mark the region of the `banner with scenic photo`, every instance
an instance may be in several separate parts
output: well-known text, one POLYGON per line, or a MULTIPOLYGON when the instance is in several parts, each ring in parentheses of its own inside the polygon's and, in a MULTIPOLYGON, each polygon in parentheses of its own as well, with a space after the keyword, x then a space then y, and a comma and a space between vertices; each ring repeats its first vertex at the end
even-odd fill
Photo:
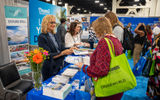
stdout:
POLYGON ((38 37, 41 32, 41 23, 44 16, 49 15, 54 15, 56 17, 56 21, 57 25, 56 25, 57 27, 60 23, 60 18, 66 18, 66 9, 58 6, 43 2, 44 1, 36 0, 29 0, 29 17, 30 21, 29 19, 30 27, 30 45, 37 45, 38 43, 38 37))
POLYGON ((5 5, 5 10, 6 24, 6 28, 8 36, 8 46, 10 54, 10 60, 13 61, 14 61, 19 64, 27 64, 23 61, 25 61, 24 52, 25 52, 29 51, 28 36, 27 19, 27 8, 22 7, 6 6, 5 5))

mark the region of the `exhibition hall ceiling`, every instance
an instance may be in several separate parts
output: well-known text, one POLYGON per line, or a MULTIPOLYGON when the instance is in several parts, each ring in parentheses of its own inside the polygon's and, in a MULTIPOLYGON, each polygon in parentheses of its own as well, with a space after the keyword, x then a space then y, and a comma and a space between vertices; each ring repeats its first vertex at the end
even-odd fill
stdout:
MULTIPOLYGON (((77 13, 81 14, 96 13, 94 14, 99 13, 97 14, 108 12, 106 11, 111 11, 112 9, 112 0, 55 0, 57 1, 57 5, 60 6, 64 6, 66 2, 67 3, 68 3, 69 6, 72 6, 72 8, 70 12, 72 14, 77 14, 77 13)), ((146 0, 123 0, 120 2, 120 6, 126 6, 126 9, 119 9, 118 8, 117 13, 126 13, 128 11, 127 6, 132 6, 137 5, 139 6, 144 5, 146 4, 146 0)), ((49 3, 53 4, 52 3, 52 0, 39 0, 42 1, 49 3)))

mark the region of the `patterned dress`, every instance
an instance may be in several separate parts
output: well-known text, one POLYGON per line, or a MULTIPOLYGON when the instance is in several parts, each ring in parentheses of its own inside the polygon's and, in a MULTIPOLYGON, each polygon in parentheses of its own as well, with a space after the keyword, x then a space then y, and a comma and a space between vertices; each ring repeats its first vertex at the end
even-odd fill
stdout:
POLYGON ((160 49, 155 48, 153 51, 154 55, 153 56, 153 60, 155 60, 154 71, 154 75, 149 78, 147 90, 147 95, 152 99, 156 100, 160 100, 160 49))
POLYGON ((152 50, 153 58, 154 62, 155 60, 154 71, 154 75, 150 77, 149 82, 148 80, 147 94, 150 98, 156 100, 160 100, 160 37, 157 37, 154 42, 153 44, 154 46, 153 47, 154 49, 152 50))

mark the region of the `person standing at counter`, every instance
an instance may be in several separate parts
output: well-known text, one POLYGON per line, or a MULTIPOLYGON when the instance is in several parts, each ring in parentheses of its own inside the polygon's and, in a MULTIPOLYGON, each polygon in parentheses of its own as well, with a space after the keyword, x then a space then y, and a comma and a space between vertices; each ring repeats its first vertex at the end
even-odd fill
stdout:
POLYGON ((43 80, 45 80, 54 75, 57 74, 63 65, 64 56, 67 55, 74 53, 73 52, 72 48, 68 49, 64 48, 61 42, 61 41, 57 35, 54 30, 56 26, 56 20, 54 15, 47 15, 43 18, 41 26, 41 33, 38 38, 38 46, 43 48, 44 49, 48 51, 50 56, 49 59, 46 59, 43 64, 42 71, 43 80))
MULTIPOLYGON (((95 50, 91 56, 90 59, 90 66, 85 65, 82 63, 81 62, 76 64, 75 65, 82 69, 84 73, 85 73, 89 76, 95 79, 97 79, 101 77, 107 76, 110 70, 111 55, 110 54, 108 45, 105 39, 103 38, 107 38, 111 40, 114 46, 115 54, 117 56, 122 54, 123 52, 123 48, 120 41, 116 37, 113 33, 112 35, 112 27, 110 22, 107 18, 103 17, 99 17, 96 21, 93 22, 93 30, 95 31, 96 35, 99 40, 98 44, 95 50)), ((120 100, 123 94, 124 93, 119 93, 114 95, 105 97, 96 97, 96 100, 120 100)))

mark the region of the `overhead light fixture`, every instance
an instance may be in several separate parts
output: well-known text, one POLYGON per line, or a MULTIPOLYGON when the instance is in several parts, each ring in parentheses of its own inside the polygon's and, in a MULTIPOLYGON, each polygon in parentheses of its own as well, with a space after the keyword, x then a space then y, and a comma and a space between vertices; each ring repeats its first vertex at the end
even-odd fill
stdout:
POLYGON ((62 1, 59 1, 58 4, 61 5, 62 3, 62 1))
POLYGON ((102 3, 100 3, 100 6, 104 6, 104 4, 102 3))
POLYGON ((95 3, 99 3, 99 0, 95 0, 95 3))
POLYGON ((135 0, 133 1, 138 2, 140 0, 135 0))
POLYGON ((87 10, 84 10, 84 12, 87 12, 87 10))
POLYGON ((50 0, 46 0, 46 2, 50 2, 50 0))
POLYGON ((104 9, 105 10, 107 10, 106 6, 104 9))
POLYGON ((78 11, 82 9, 78 8, 77 11, 78 9, 78 11))

